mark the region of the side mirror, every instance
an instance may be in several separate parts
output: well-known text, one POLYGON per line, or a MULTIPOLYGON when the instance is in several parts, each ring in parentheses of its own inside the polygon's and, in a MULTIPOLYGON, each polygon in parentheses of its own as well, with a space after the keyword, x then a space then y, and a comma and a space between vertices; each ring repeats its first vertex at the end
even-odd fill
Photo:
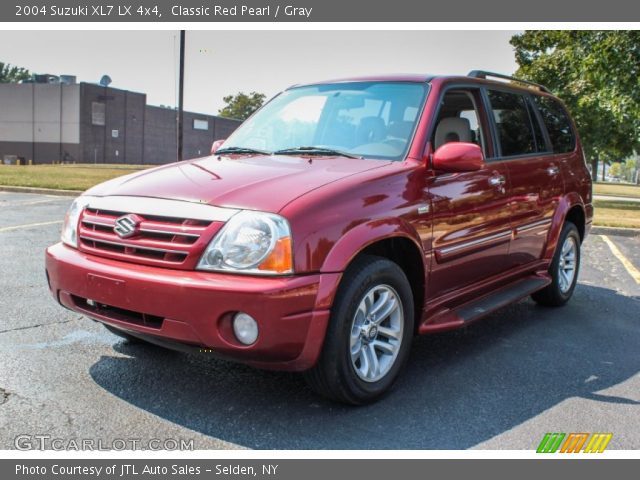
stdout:
POLYGON ((480 170, 484 165, 484 156, 480 147, 476 144, 463 142, 450 142, 439 147, 434 153, 432 159, 432 164, 434 169, 446 172, 463 172, 480 170))
POLYGON ((211 154, 215 154, 216 151, 221 148, 226 139, 221 139, 213 142, 211 149, 211 154))

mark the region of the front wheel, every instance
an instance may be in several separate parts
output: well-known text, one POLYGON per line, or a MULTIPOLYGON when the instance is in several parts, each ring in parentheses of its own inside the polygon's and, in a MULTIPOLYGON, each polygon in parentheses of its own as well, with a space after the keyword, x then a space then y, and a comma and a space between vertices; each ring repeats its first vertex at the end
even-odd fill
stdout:
POLYGON ((579 233, 576 226, 570 222, 566 222, 563 227, 549 271, 553 282, 543 289, 531 295, 533 300, 542 305, 554 307, 564 305, 571 297, 576 285, 579 271, 580 261, 580 249, 581 241, 579 233))
POLYGON ((389 390, 397 378, 407 360, 413 335, 414 317, 413 295, 407 277, 398 265, 381 257, 365 256, 358 259, 346 272, 335 299, 323 350, 317 365, 305 374, 307 381, 315 391, 333 400, 356 405, 371 402, 389 390))

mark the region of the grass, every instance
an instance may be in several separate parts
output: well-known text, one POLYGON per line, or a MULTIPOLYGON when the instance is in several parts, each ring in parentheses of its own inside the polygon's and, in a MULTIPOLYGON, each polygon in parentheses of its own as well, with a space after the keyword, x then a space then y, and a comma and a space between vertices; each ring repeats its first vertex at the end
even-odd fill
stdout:
POLYGON ((593 193, 597 195, 606 195, 626 197, 631 197, 640 198, 640 186, 638 185, 619 184, 611 183, 594 183, 593 188, 593 193))
POLYGON ((594 225, 601 226, 635 228, 640 228, 640 202, 633 202, 613 200, 594 200, 595 211, 594 218, 594 225))
POLYGON ((149 167, 138 165, 80 165, 46 165, 24 166, 0 165, 0 185, 9 186, 19 186, 83 191, 101 182, 139 170, 149 167))

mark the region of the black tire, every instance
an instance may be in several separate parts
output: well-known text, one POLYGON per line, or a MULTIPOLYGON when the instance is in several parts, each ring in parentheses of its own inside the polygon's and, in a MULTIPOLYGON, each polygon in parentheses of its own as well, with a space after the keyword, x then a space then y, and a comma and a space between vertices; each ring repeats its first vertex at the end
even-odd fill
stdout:
POLYGON ((549 271, 553 282, 543 289, 536 292, 531 295, 532 299, 540 305, 551 307, 557 307, 566 304, 573 294, 576 285, 579 272, 580 262, 580 248, 581 242, 580 235, 576 226, 571 222, 567 221, 564 225, 559 238, 553 260, 550 266, 549 271), (561 289, 560 268, 560 264, 563 247, 568 238, 575 243, 575 270, 569 289, 561 289))
MULTIPOLYGON (((326 335, 322 352, 317 364, 304 375, 313 390, 330 399, 344 403, 355 405, 366 404, 377 399, 391 388, 407 361, 414 331, 414 308, 412 290, 405 274, 398 265, 382 257, 370 256, 361 256, 349 267, 342 280, 332 307, 330 321, 326 335), (395 294, 400 303, 399 316, 394 316, 397 325, 402 324, 402 333, 397 335, 401 339, 396 351, 395 360, 386 360, 388 371, 378 380, 364 381, 356 371, 356 367, 352 360, 351 349, 351 336, 356 310, 367 294, 377 288, 386 289, 395 294)), ((365 341, 376 343, 378 336, 370 338, 365 336, 366 340, 361 340, 362 352, 366 349, 365 341)), ((377 329, 370 334, 381 335, 377 329)), ((381 327, 388 320, 384 320, 380 323, 381 327)), ((383 373, 380 367, 379 374, 383 373)))
POLYGON ((116 328, 110 325, 103 323, 103 325, 108 331, 121 338, 125 340, 130 344, 135 344, 146 343, 139 338, 129 334, 122 330, 116 328))

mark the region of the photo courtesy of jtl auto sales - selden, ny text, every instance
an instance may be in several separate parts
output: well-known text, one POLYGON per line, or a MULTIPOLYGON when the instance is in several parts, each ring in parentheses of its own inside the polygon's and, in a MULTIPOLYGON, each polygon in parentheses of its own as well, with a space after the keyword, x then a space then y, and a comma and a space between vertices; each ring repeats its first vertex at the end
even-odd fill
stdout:
POLYGON ((0 479, 5 480, 320 480, 349 478, 373 480, 484 477, 505 480, 636 478, 640 469, 640 5, 624 0, 593 2, 498 0, 445 2, 334 0, 20 0, 0 4, 0 479))

